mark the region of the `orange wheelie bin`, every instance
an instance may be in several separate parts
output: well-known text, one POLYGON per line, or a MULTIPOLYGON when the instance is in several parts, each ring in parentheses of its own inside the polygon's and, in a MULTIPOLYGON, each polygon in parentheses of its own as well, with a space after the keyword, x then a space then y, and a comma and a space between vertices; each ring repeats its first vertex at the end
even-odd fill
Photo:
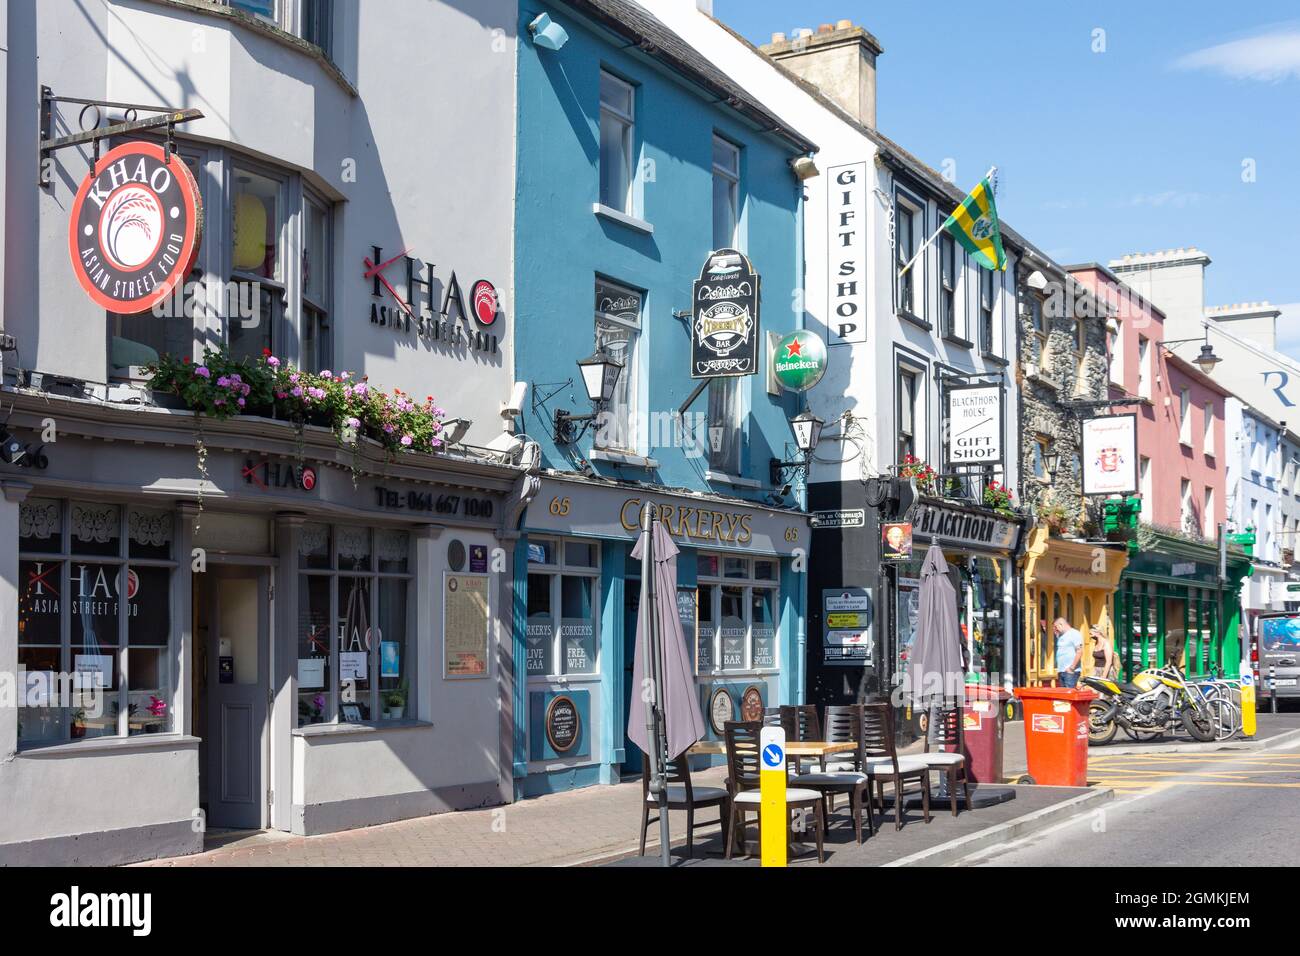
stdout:
POLYGON ((1090 689, 1050 687, 1017 687, 1013 693, 1023 704, 1028 772, 1036 783, 1042 785, 1083 787, 1087 785, 1088 723, 1089 704, 1098 697, 1090 689))

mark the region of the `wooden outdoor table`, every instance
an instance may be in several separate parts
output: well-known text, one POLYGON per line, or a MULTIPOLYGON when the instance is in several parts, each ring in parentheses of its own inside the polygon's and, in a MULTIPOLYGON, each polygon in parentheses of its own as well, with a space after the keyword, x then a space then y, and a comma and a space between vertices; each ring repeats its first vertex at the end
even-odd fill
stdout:
MULTIPOLYGON (((858 745, 853 741, 830 742, 822 741, 788 741, 785 746, 787 757, 820 757, 854 751, 858 745)), ((687 754, 692 756, 715 755, 726 755, 725 741, 699 741, 687 750, 687 754)))

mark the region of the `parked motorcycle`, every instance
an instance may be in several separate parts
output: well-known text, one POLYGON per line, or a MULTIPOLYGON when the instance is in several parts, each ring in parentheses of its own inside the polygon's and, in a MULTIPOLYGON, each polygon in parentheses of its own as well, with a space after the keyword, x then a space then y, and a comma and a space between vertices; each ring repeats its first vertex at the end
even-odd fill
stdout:
POLYGON ((1111 742, 1121 727, 1136 739, 1153 737, 1172 730, 1179 724, 1197 741, 1208 742, 1215 740, 1222 716, 1219 712, 1223 703, 1218 700, 1206 700, 1190 686, 1176 665, 1142 671, 1130 683, 1094 676, 1083 677, 1082 683, 1100 696, 1089 707, 1089 745, 1101 745, 1111 742))

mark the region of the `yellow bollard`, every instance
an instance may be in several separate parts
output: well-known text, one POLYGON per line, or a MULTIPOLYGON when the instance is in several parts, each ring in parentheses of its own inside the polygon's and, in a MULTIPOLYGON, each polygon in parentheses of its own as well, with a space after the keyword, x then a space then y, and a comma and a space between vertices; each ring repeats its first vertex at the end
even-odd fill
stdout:
POLYGON ((787 774, 785 749, 786 743, 784 730, 780 726, 765 727, 760 731, 760 798, 761 802, 760 823, 761 867, 785 867, 787 863, 787 835, 788 813, 786 798, 787 774))
POLYGON ((1250 660, 1244 660, 1241 664, 1240 672, 1241 692, 1240 697, 1243 734, 1250 737, 1254 736, 1256 732, 1256 692, 1253 669, 1250 660))

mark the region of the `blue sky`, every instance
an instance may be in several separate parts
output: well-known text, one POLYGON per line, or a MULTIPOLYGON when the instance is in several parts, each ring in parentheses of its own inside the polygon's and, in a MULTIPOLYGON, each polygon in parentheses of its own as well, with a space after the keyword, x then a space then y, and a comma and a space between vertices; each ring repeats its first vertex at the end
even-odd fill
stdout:
POLYGON ((992 164, 1000 167, 998 210, 1006 221, 1060 262, 1102 261, 1127 253, 1193 245, 1210 254, 1206 305, 1265 300, 1290 307, 1279 321, 1279 346, 1300 358, 1300 247, 1294 225, 1300 216, 1300 10, 1294 1, 1206 2, 1202 0, 1016 4, 990 7, 946 1, 873 3, 863 0, 715 0, 715 15, 755 43, 765 43, 772 34, 848 19, 874 33, 885 51, 878 61, 878 127, 933 166, 955 159, 958 183, 966 189, 992 164))

